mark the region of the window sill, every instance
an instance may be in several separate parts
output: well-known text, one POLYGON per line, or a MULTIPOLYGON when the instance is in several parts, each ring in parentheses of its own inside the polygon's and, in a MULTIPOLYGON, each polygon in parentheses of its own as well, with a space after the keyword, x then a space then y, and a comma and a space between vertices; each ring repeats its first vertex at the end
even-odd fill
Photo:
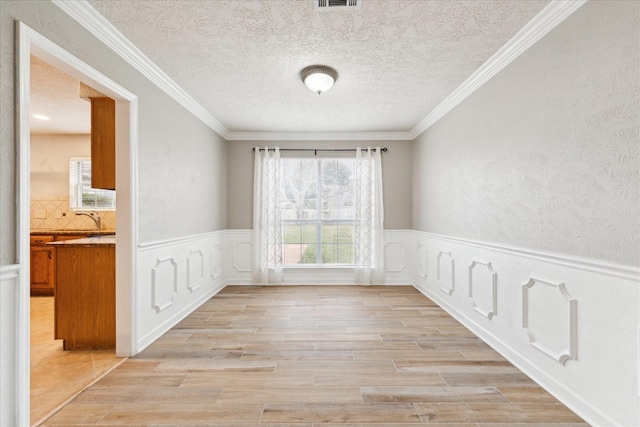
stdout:
POLYGON ((356 267, 353 265, 319 265, 309 264, 307 265, 287 265, 283 266, 283 270, 332 270, 343 271, 348 270, 352 270, 356 267))

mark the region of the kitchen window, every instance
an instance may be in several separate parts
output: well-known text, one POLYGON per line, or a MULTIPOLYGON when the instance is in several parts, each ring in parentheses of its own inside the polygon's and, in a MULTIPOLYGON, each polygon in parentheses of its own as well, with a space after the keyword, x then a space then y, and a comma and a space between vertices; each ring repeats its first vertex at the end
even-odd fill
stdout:
POLYGON ((319 159, 282 158, 281 163, 282 170, 281 191, 282 199, 280 204, 281 208, 284 265, 339 265, 350 266, 354 265, 355 208, 354 204, 355 182, 355 158, 319 159))
POLYGON ((112 190, 96 189, 91 187, 91 160, 87 158, 72 157, 70 160, 69 177, 69 201, 71 210, 115 210, 116 206, 116 192, 112 190))

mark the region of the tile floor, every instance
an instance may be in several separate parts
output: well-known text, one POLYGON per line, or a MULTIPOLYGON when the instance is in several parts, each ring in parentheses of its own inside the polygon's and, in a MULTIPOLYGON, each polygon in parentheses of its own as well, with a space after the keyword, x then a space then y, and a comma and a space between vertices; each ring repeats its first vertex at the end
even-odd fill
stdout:
POLYGON ((31 334, 30 339, 31 349, 30 353, 31 361, 31 408, 30 412, 31 424, 36 425, 55 409, 94 381, 101 375, 123 360, 115 357, 114 350, 88 351, 62 351, 62 340, 54 340, 54 297, 31 297, 31 334))

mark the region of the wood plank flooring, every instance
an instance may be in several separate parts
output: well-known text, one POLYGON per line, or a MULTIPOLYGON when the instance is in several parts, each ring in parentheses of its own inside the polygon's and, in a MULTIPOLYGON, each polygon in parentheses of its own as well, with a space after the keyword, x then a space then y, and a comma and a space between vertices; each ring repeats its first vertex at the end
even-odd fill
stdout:
POLYGON ((84 392, 46 421, 47 426, 110 425, 306 426, 407 426, 421 424, 452 427, 545 426, 567 427, 588 426, 583 421, 423 295, 410 286, 229 286, 194 312, 137 356, 129 359, 84 392))

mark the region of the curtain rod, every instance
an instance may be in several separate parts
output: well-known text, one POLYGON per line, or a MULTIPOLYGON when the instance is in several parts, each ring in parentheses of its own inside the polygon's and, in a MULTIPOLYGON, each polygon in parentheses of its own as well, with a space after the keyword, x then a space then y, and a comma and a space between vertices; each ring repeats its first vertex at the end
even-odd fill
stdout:
MULTIPOLYGON (((329 149, 325 149, 303 148, 282 148, 278 151, 304 151, 317 153, 318 152, 353 152, 357 151, 357 148, 329 149)), ((388 148, 385 147, 380 149, 381 152, 387 152, 388 148)), ((269 151, 274 151, 276 148, 268 148, 269 151)), ((261 151, 265 151, 265 148, 257 148, 261 151)), ((253 147, 253 151, 256 152, 256 147, 253 147)), ((377 149, 373 147, 372 151, 376 151, 377 149)))

